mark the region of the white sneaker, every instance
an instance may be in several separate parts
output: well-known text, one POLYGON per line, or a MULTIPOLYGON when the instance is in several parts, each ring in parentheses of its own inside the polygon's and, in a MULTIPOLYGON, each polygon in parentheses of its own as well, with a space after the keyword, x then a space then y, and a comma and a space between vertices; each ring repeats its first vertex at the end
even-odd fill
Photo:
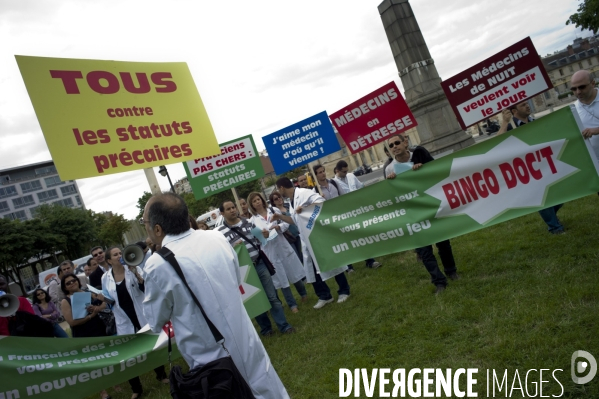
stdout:
POLYGON ((348 300, 349 296, 349 295, 342 294, 340 295, 339 295, 337 303, 342 303, 348 300))
POLYGON ((317 303, 316 304, 313 308, 315 309, 319 309, 330 303, 331 303, 335 300, 332 298, 328 300, 325 300, 319 299, 317 303))
POLYGON ((373 269, 375 269, 383 265, 380 262, 376 261, 372 263, 369 267, 373 269))

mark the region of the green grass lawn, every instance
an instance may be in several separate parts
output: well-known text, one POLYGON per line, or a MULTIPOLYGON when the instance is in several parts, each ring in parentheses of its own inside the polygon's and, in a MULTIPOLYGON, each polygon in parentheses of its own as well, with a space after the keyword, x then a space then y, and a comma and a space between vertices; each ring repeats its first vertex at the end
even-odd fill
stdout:
MULTIPOLYGON (((279 334, 263 340, 272 362, 292 398, 339 398, 339 368, 367 368, 369 375, 373 368, 452 368, 478 368, 476 391, 479 397, 487 397, 487 369, 502 375, 507 368, 510 389, 517 369, 523 386, 528 369, 538 369, 529 374, 528 392, 533 396, 536 384, 538 397, 539 369, 551 369, 544 373, 543 396, 559 395, 564 390, 563 398, 599 398, 599 375, 585 386, 574 384, 570 376, 570 359, 574 350, 586 350, 599 359, 599 196, 593 195, 566 204, 558 214, 568 233, 557 236, 549 234, 539 215, 535 213, 453 239, 452 244, 461 279, 451 283, 442 295, 436 296, 428 274, 411 251, 378 258, 385 265, 377 270, 366 269, 363 263, 354 265, 356 272, 350 275, 351 297, 345 304, 333 303, 319 310, 311 309, 317 299, 309 286, 310 301, 302 306, 297 314, 287 311, 288 320, 297 330, 297 334, 286 336, 279 334), (550 375, 555 368, 564 370, 555 373, 560 385, 550 375)), ((155 381, 153 371, 142 377, 146 398, 169 398, 168 388, 155 381)), ((124 393, 108 392, 116 399, 131 397, 129 385, 123 382, 124 393)), ((524 397, 517 388, 510 397, 524 397)), ((337 286, 333 279, 329 285, 334 292, 337 286)), ((505 389, 494 397, 506 397, 505 389)), ((361 397, 366 397, 362 386, 361 397)), ((374 397, 378 397, 378 385, 374 397)))

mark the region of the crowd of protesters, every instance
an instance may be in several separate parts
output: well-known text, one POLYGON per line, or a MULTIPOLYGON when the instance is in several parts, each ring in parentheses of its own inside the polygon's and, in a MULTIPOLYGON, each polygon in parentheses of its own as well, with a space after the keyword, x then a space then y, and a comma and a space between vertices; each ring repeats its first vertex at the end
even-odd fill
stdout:
MULTIPOLYGON (((313 168, 316 187, 310 189, 306 175, 298 176, 298 188, 287 178, 280 178, 268 200, 256 191, 240 201, 239 210, 231 199, 220 203, 221 222, 212 232, 204 221, 199 222, 189 215, 184 201, 175 194, 161 194, 150 198, 140 221, 148 234, 146 241, 136 243, 143 256, 142 262, 133 266, 125 264, 122 248, 94 246, 90 251, 91 256, 83 268, 85 275, 76 275, 74 262, 65 259, 57 268, 58 279, 51 280, 47 287, 34 289, 30 301, 22 297, 18 298, 18 312, 26 328, 15 329, 12 317, 0 317, 0 335, 32 335, 63 338, 96 337, 136 333, 147 324, 156 333, 170 318, 180 351, 191 367, 205 363, 223 350, 214 343, 191 298, 204 298, 210 318, 223 335, 230 338, 228 351, 257 398, 284 398, 288 397, 243 307, 240 295, 232 295, 240 285, 239 264, 232 247, 245 244, 272 309, 255 318, 263 337, 275 335, 268 313, 282 334, 296 333, 296 329, 289 323, 277 291, 280 290, 291 312, 296 314, 308 299, 306 283, 311 284, 319 301, 312 308, 319 309, 335 301, 326 280, 334 279, 338 287, 337 303, 343 304, 350 298, 350 286, 346 274, 354 271, 352 264, 321 272, 311 256, 297 226, 297 216, 305 207, 326 201, 362 188, 362 184, 349 170, 345 160, 335 166, 334 177, 329 179, 322 164, 313 168), (185 291, 173 283, 177 278, 163 253, 151 256, 163 247, 179 254, 183 272, 194 277, 185 291), (83 317, 75 317, 73 296, 88 290, 88 286, 103 292, 91 295, 92 301, 83 317), (291 289, 292 284, 300 298, 299 305, 291 289)), ((579 100, 576 105, 585 126, 583 136, 590 140, 599 158, 599 118, 598 94, 588 72, 580 71, 572 76, 573 89, 579 100)), ((383 167, 385 179, 394 179, 406 166, 415 171, 434 159, 424 147, 410 148, 404 135, 394 135, 387 140, 389 158, 383 167)), ((431 244, 415 250, 429 274, 438 294, 444 291, 449 280, 459 279, 450 241, 436 242, 444 273, 440 269, 431 244)), ((510 121, 517 127, 533 122, 528 105, 522 102, 505 110, 501 134, 511 129, 510 121)), ((539 211, 551 234, 561 234, 565 231, 557 216, 558 206, 539 211)), ((133 399, 139 398, 143 391, 139 376, 129 380, 133 399)), ((157 379, 163 383, 169 383, 164 366, 154 369, 157 379)), ((383 265, 374 259, 366 259, 366 267, 375 269, 383 265)), ((0 274, 0 291, 9 292, 7 279, 0 274)), ((111 397, 104 389, 99 395, 104 399, 111 397)))

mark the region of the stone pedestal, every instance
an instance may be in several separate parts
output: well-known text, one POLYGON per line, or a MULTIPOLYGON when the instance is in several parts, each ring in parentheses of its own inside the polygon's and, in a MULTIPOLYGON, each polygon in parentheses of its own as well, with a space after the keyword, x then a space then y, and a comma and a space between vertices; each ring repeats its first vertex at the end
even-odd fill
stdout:
POLYGON ((406 101, 418 123, 417 130, 421 140, 420 144, 428 149, 433 155, 451 150, 456 151, 474 144, 473 138, 461 129, 442 89, 440 84, 441 80, 437 72, 425 41, 419 27, 408 0, 384 0, 378 7, 384 27, 401 80, 405 90, 406 101))

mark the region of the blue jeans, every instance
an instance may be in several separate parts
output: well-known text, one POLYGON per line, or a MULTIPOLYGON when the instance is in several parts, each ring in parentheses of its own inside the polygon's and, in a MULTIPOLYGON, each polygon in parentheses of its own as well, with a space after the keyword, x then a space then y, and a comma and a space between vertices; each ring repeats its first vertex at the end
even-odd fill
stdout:
MULTIPOLYGON (((286 302, 290 309, 297 308, 297 302, 296 302, 290 287, 282 288, 281 289, 286 302)), ((308 295, 303 280, 300 280, 293 284, 295 287, 298 293, 302 298, 308 295)))
POLYGON ((68 338, 68 336, 66 332, 62 329, 58 323, 53 323, 54 335, 55 337, 60 338, 68 338))
MULTIPOLYGON (((315 267, 313 266, 316 281, 313 285, 315 292, 319 299, 324 300, 330 300, 332 297, 330 290, 327 284, 322 279, 320 275, 316 271, 315 267)), ((339 288, 337 292, 339 295, 350 295, 350 287, 344 272, 334 276, 339 288)))
MULTIPOLYGON (((284 312, 282 304, 277 295, 272 279, 268 270, 261 259, 256 260, 255 268, 259 277, 265 293, 271 305, 270 313, 277 326, 281 332, 285 332, 292 327, 287 321, 284 312)), ((272 331, 272 325, 267 312, 264 313, 255 317, 255 319, 261 329, 260 333, 263 335, 268 334, 272 331)))
POLYGON ((559 220, 557 216, 557 212, 564 204, 560 204, 555 206, 551 207, 538 211, 538 212, 547 225, 549 233, 555 233, 563 231, 564 229, 559 220))

